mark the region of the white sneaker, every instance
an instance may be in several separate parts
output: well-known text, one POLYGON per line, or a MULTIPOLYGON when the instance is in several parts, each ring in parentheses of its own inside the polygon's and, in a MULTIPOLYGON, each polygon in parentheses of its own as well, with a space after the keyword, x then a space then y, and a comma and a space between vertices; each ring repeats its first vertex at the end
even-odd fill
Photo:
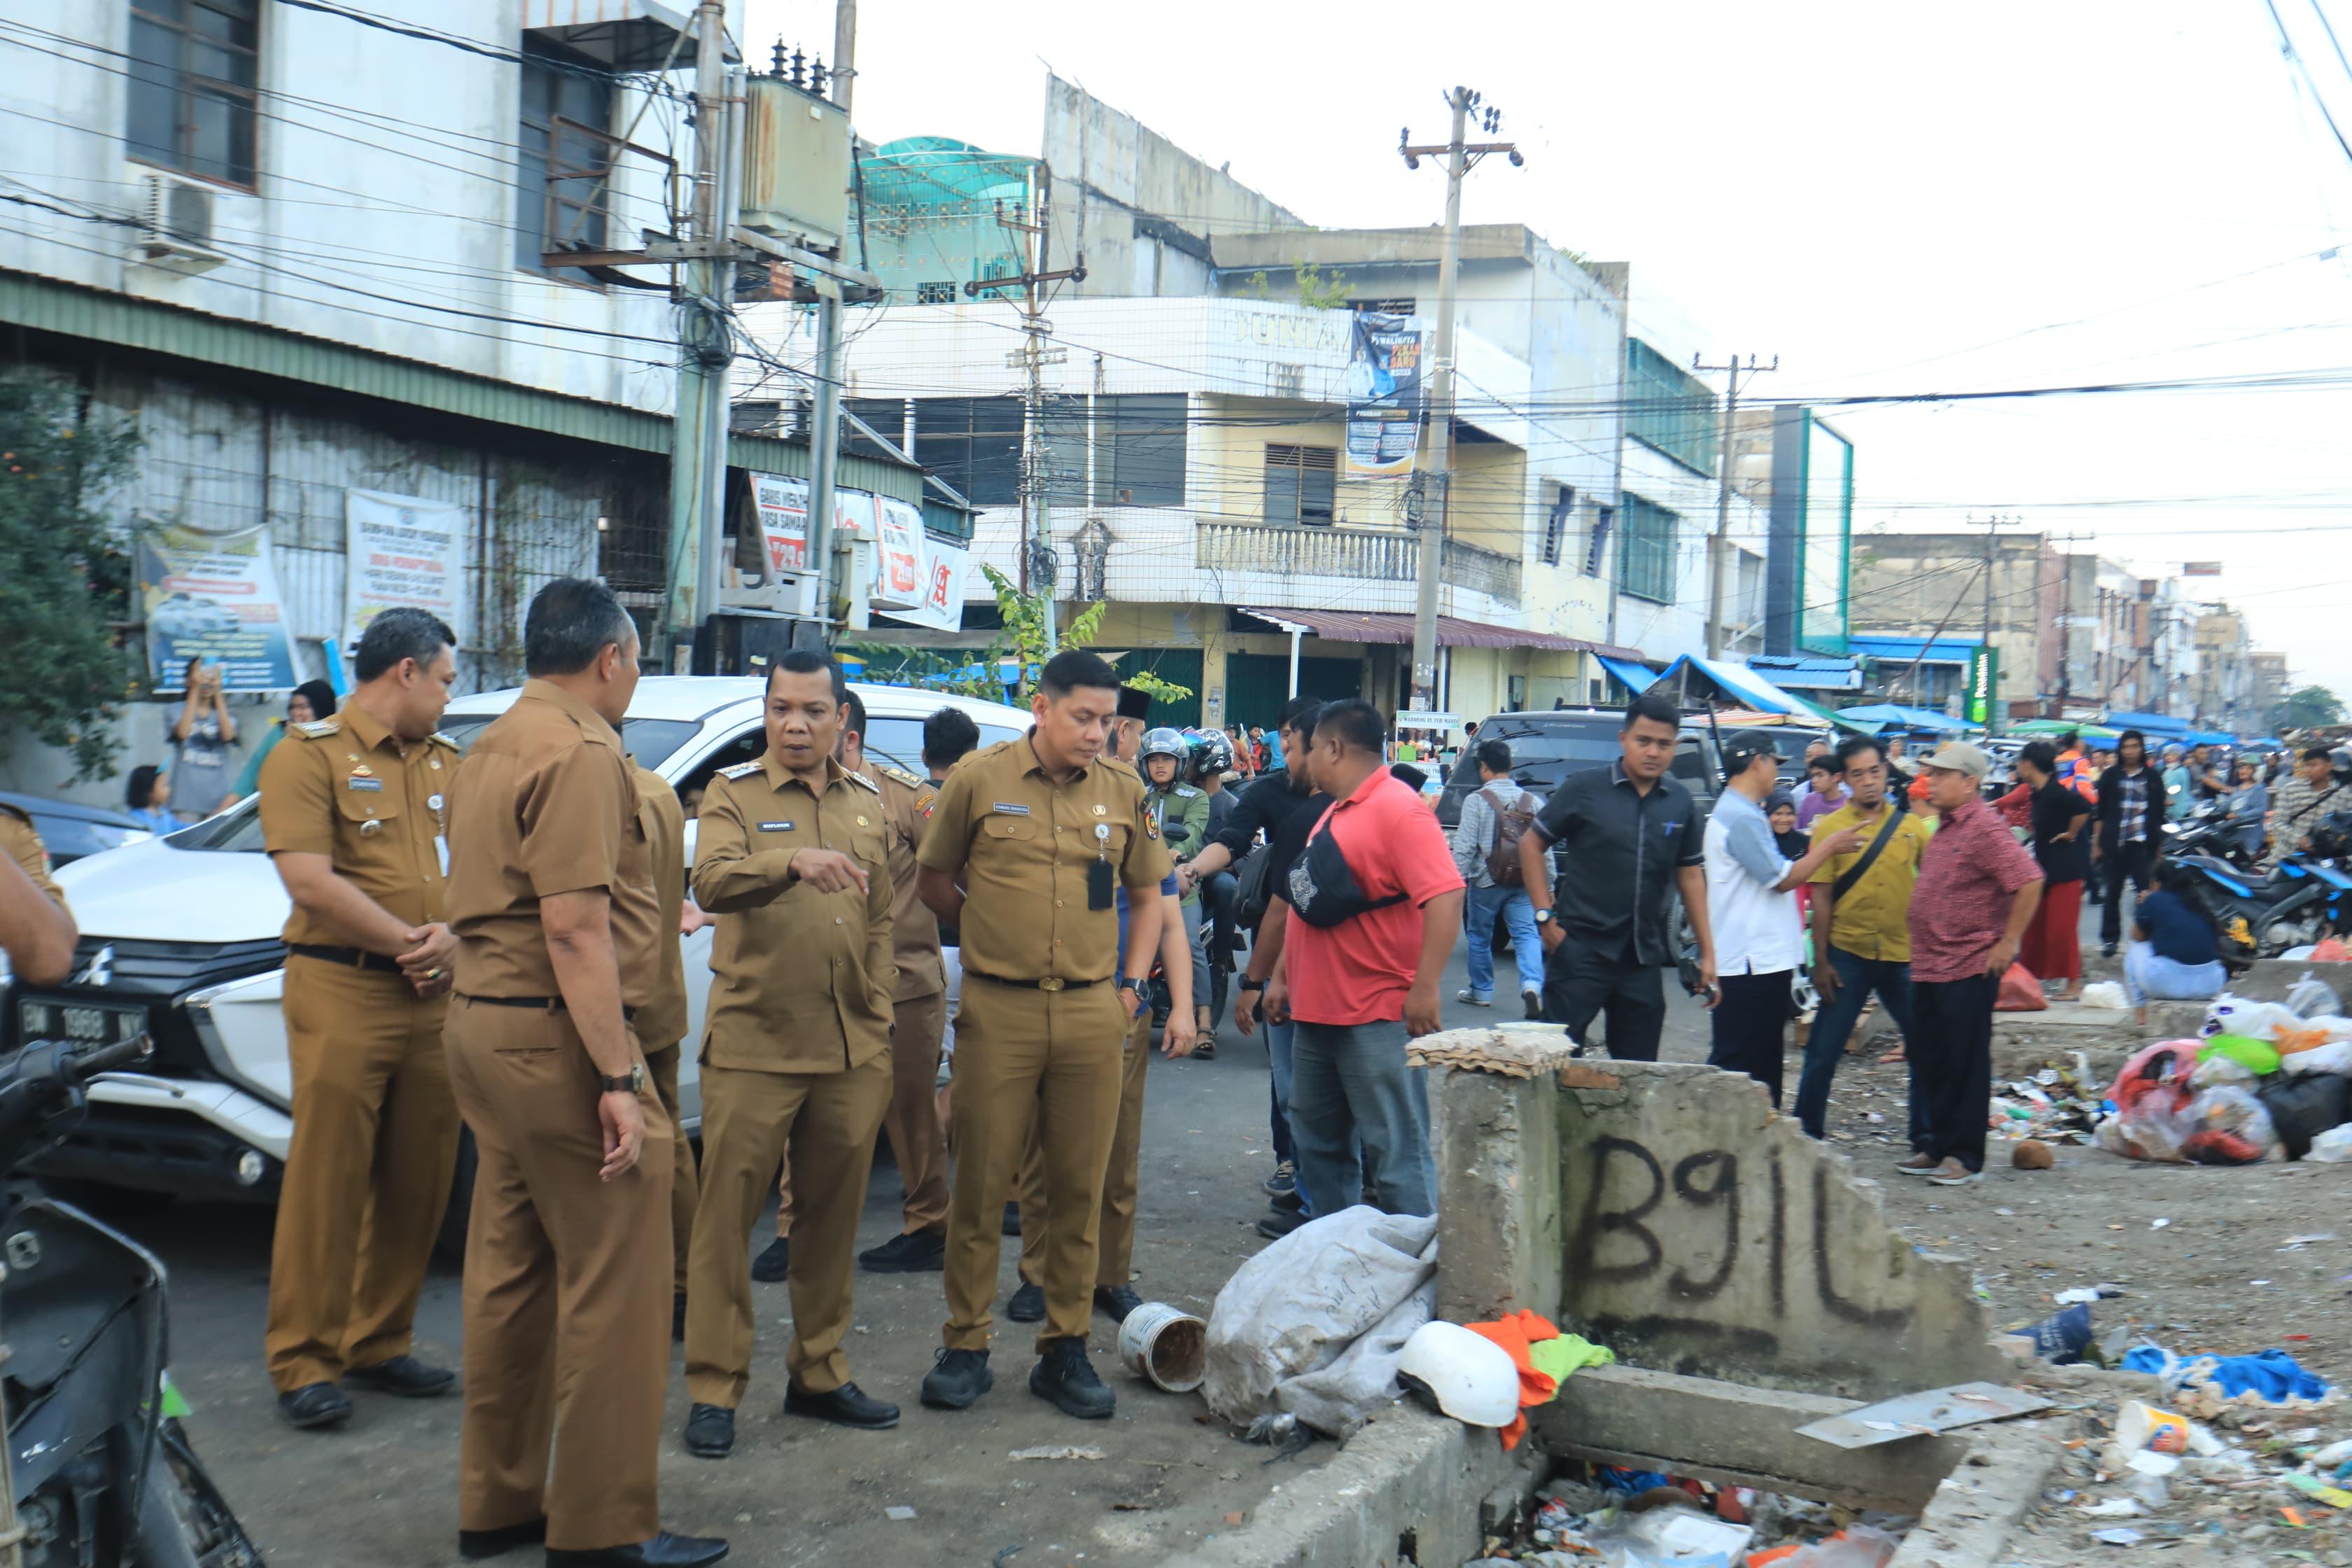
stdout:
POLYGON ((1983 1178, 1981 1171, 1969 1171, 1955 1159, 1948 1159, 1927 1174, 1931 1184, 1950 1187, 1979 1183, 1983 1178))
POLYGON ((1478 1006, 1490 1006, 1494 1004, 1491 993, 1482 995, 1466 987, 1458 991, 1456 994, 1457 1001, 1478 1006))

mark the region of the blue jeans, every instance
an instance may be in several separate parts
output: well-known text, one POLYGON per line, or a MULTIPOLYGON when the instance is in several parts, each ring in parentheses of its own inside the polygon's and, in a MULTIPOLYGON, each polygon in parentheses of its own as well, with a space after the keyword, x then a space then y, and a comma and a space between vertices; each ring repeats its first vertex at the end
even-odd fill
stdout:
MULTIPOLYGON (((1809 1032, 1795 1110, 1804 1131, 1818 1139, 1824 1136, 1826 1107, 1833 1077, 1863 1006, 1874 989, 1907 1045, 1913 1036, 1909 963, 1864 958, 1831 945, 1828 957, 1836 979, 1836 995, 1822 1001, 1809 1032)), ((1913 1148, 1918 1147, 1926 1131, 1923 1098, 1913 1092, 1910 1131, 1913 1148)))
POLYGON ((1293 1082, 1294 1025, 1288 1023, 1276 1024, 1269 1022, 1263 1024, 1270 1063, 1272 1100, 1271 1123, 1274 1149, 1277 1162, 1291 1162, 1296 1167, 1297 1151, 1287 1108, 1293 1082))
POLYGON ((1530 900, 1523 888, 1472 888, 1468 892, 1467 967, 1470 990, 1480 998, 1491 998, 1495 988, 1493 931, 1498 912, 1506 922, 1512 941, 1512 956, 1517 968, 1520 992, 1541 992, 1544 982, 1544 952, 1530 900))
POLYGON ((2165 1000, 2202 1000, 2218 995, 2227 982, 2227 971, 2218 960, 2199 965, 2183 964, 2157 954, 2149 942, 2133 941, 2125 951, 2123 980, 2129 1001, 2136 1007, 2152 998, 2165 1000))
POLYGON ((1435 1175, 1430 1140, 1425 1069, 1406 1067, 1407 1033, 1402 1020, 1341 1026, 1295 1020, 1289 1104, 1298 1186, 1315 1216, 1334 1214, 1362 1202, 1367 1163, 1375 1202, 1386 1213, 1420 1215, 1433 1215, 1435 1175))

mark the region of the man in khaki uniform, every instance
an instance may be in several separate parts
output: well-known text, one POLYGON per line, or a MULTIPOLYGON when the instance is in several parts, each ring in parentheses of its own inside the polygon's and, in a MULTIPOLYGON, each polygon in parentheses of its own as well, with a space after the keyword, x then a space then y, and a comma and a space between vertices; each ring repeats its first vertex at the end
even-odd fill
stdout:
POLYGON ((589 580, 560 579, 536 595, 525 622, 527 683, 512 708, 480 731, 451 801, 450 922, 460 941, 446 1035, 454 1089, 480 1152, 464 1277, 466 1405, 460 1448, 460 1554, 479 1559, 544 1539, 549 1568, 700 1568, 726 1555, 726 1542, 661 1531, 657 1513, 657 1456, 667 1363, 669 1211, 674 1129, 650 1087, 629 1030, 615 934, 629 865, 651 871, 632 777, 616 731, 636 686, 638 636, 611 590, 589 580))
POLYGON ((0 805, 0 948, 18 979, 32 984, 57 984, 69 977, 78 931, 63 895, 51 878, 47 851, 29 816, 12 806, 0 805))
POLYGON ((882 803, 876 786, 835 760, 844 681, 828 655, 796 649, 780 656, 767 676, 764 757, 714 776, 700 811, 694 884, 698 904, 718 917, 702 1058, 704 1176, 690 1262, 686 1367, 690 1407, 683 1441, 696 1456, 720 1458, 733 1448, 734 1414, 748 1384, 755 1326, 745 1245, 778 1161, 789 1154, 800 1211, 789 1276, 793 1314, 784 1412, 869 1430, 897 1426, 898 1407, 865 1395, 849 1378, 844 1344, 850 1324, 853 1251, 877 1135, 891 1092, 892 890, 888 881, 882 803))
POLYGON ((941 921, 961 928, 965 980, 958 1023, 957 1082, 952 1111, 960 1170, 950 1198, 945 1347, 922 1386, 926 1405, 967 1408, 993 1384, 987 1361, 1000 1249, 1001 1206, 1035 1121, 1040 1122, 1049 1205, 1044 1285, 1047 1315, 1029 1386, 1071 1415, 1107 1418, 1115 1400, 1092 1370, 1086 1351, 1098 1240, 1098 1207, 1117 1118, 1123 1040, 1141 1003, 1141 978, 1158 942, 1161 910, 1157 890, 1171 867, 1132 772, 1104 764, 1100 752, 1116 713, 1118 678, 1093 654, 1070 649, 1045 665, 1029 735, 972 753, 943 783, 919 856, 921 897, 941 921), (1125 971, 1118 963, 1115 889, 1123 885, 1136 900, 1125 971))
MULTIPOLYGON (((897 981, 892 994, 892 1096, 883 1121, 904 1189, 902 1234, 858 1256, 859 1266, 873 1272, 930 1272, 942 1267, 948 1191, 948 1149, 937 1101, 937 1077, 945 1028, 946 982, 938 921, 916 896, 916 855, 945 767, 941 764, 929 781, 864 753, 866 714, 856 692, 845 692, 839 758, 845 768, 874 784, 882 797, 890 881, 897 981)), ((790 1160, 785 1162, 781 1184, 776 1240, 753 1261, 752 1279, 772 1280, 786 1277, 793 1209, 790 1160)))
POLYGON ((459 767, 456 743, 435 732, 455 678, 454 633, 434 616, 410 607, 376 615, 355 650, 357 686, 336 715, 289 727, 259 773, 263 840, 290 899, 282 1005, 292 1074, 293 1131, 276 1221, 265 1350, 281 1417, 300 1429, 338 1426, 352 1414, 341 1383, 413 1398, 445 1394, 455 1375, 409 1354, 415 1308, 449 1192, 460 1129, 441 1037, 457 942, 444 919, 446 800, 459 767))
MULTIPOLYGON (((704 916, 685 896, 684 811, 673 788, 658 774, 637 764, 628 758, 637 797, 637 817, 650 867, 650 881, 639 881, 625 873, 625 888, 615 892, 614 917, 625 1005, 634 1010, 630 1028, 645 1058, 648 1078, 675 1131, 680 1119, 678 1084, 683 1041, 689 1017, 681 942, 682 935, 704 923, 704 916)), ((698 1187, 692 1140, 680 1133, 673 1139, 674 1163, 670 1205, 674 1267, 673 1339, 683 1339, 689 1241, 698 1187)))

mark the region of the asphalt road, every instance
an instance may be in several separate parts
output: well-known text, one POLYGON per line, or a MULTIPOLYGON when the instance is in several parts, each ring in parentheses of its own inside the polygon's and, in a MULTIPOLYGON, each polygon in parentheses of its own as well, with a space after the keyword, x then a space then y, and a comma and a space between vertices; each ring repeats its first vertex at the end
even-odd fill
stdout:
MULTIPOLYGON (((850 1358, 860 1386, 906 1407, 902 1426, 888 1434, 852 1434, 780 1414, 790 1308, 783 1285, 755 1285, 761 1313, 753 1375, 730 1460, 696 1460, 676 1440, 686 1412, 682 1379, 673 1381, 663 1458, 663 1513, 670 1527, 731 1537, 734 1561, 752 1568, 843 1563, 989 1564, 1017 1545, 1016 1568, 1061 1563, 1148 1563, 1234 1527, 1299 1466, 1319 1464, 1328 1445, 1269 1468, 1266 1451, 1228 1438, 1197 1397, 1160 1394, 1115 1365, 1116 1329, 1098 1315, 1092 1342, 1096 1366, 1119 1394, 1113 1420, 1081 1424, 1028 1394, 1032 1331, 998 1320, 994 1392, 969 1413, 926 1411, 915 1400, 945 1315, 938 1275, 859 1276, 850 1358), (1016 1449, 1074 1445, 1100 1449, 1101 1458, 1010 1460, 1016 1449)), ((355 1419, 332 1434, 298 1434, 278 1422, 260 1352, 271 1252, 271 1210, 191 1203, 122 1223, 172 1268, 173 1373, 194 1406, 192 1436, 273 1568, 412 1568, 454 1562, 458 1399, 407 1403, 358 1393, 355 1419)), ((1214 1061, 1153 1062, 1148 1086, 1136 1289, 1203 1314, 1233 1268, 1265 1245, 1253 1227, 1266 1211, 1268 1074, 1264 1047, 1226 1026, 1214 1061)), ((436 1268, 420 1307, 417 1353, 445 1365, 459 1361, 460 1280, 455 1268, 436 1268)), ((874 1246, 896 1232, 901 1186, 886 1153, 875 1169, 858 1245, 874 1246)), ((1685 1060, 1704 1056, 1704 1017, 1675 994, 1666 1054, 1685 1060)), ((1512 1013, 1454 1003, 1465 975, 1458 948, 1444 990, 1448 1024, 1480 1025, 1512 1013)), ((1007 1243, 1000 1279, 1010 1293, 1016 1244, 1007 1243)), ((755 1250, 772 1233, 764 1218, 751 1239, 755 1250)))

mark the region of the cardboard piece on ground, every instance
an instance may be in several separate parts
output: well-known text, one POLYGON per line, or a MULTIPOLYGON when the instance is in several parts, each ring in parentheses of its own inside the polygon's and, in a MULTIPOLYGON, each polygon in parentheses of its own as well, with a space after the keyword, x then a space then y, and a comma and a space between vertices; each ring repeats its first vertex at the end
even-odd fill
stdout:
POLYGON ((1936 1435, 1979 1423, 2030 1414, 2049 1407, 2049 1399, 1996 1384, 1977 1382, 1903 1395, 1832 1416, 1798 1428, 1798 1434, 1850 1450, 1919 1436, 1936 1435))

